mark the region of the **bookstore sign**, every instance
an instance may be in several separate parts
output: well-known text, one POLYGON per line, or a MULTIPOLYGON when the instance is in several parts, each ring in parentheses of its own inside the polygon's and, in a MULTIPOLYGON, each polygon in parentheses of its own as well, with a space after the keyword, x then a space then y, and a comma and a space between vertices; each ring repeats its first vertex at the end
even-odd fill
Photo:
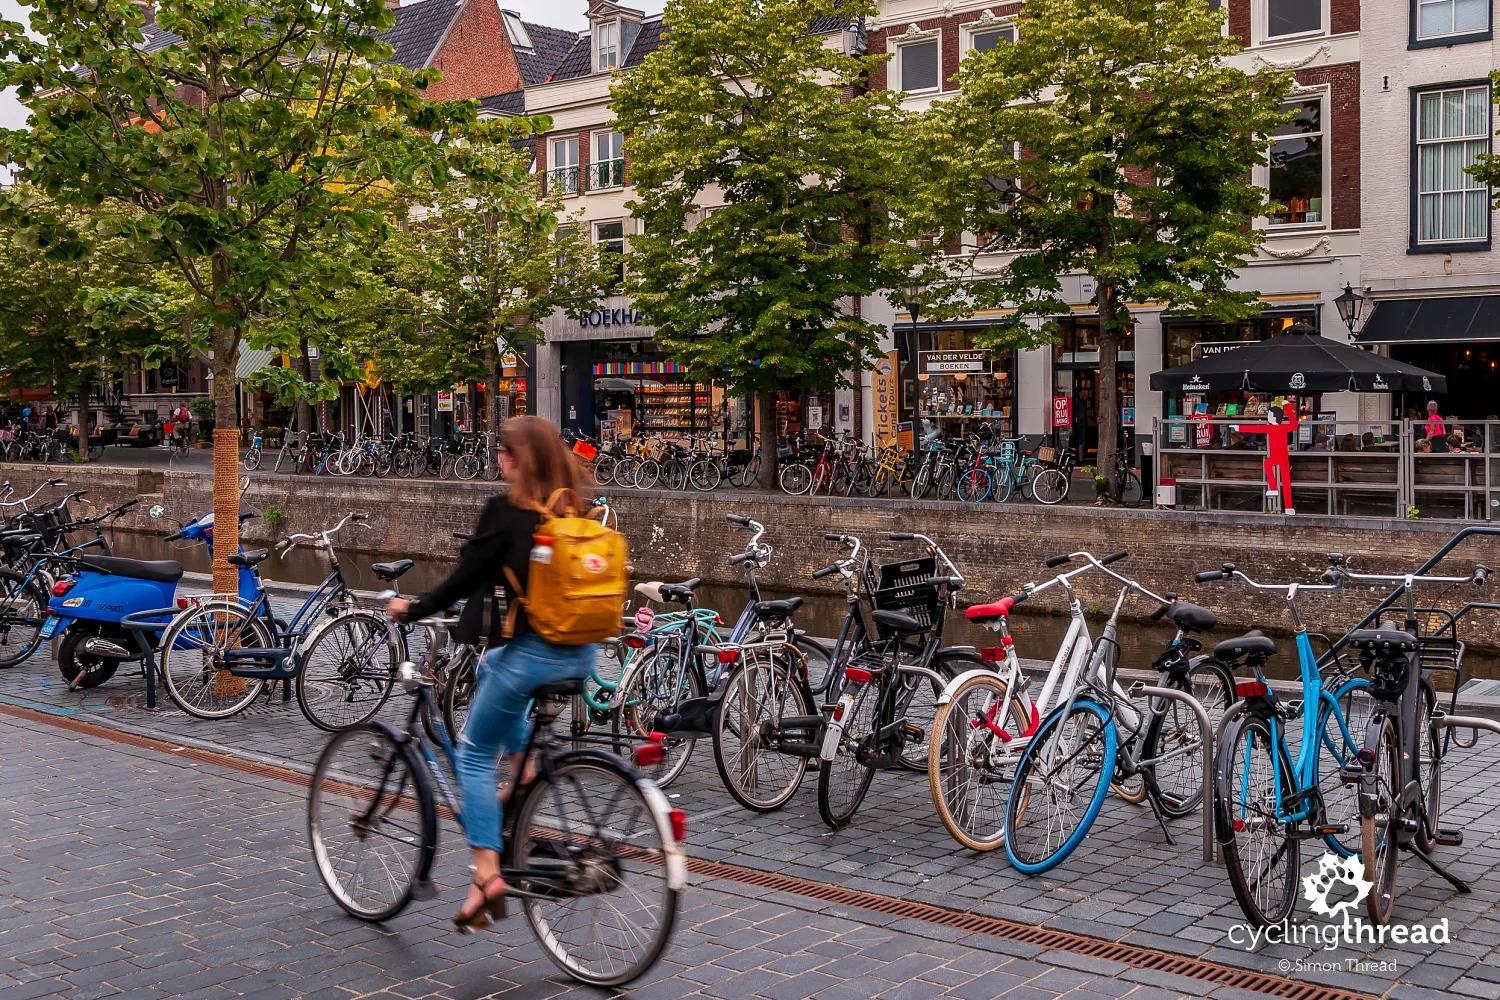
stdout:
POLYGON ((918 356, 918 376, 988 374, 992 373, 992 358, 990 349, 976 349, 972 350, 942 351, 921 351, 918 356))

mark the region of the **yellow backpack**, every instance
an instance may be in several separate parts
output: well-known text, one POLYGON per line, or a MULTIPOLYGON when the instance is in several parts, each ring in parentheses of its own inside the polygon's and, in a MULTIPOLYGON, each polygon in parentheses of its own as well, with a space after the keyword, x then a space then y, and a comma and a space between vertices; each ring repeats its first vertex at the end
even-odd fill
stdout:
MULTIPOLYGON (((527 586, 507 613, 504 633, 507 638, 513 633, 517 604, 525 608, 531 628, 545 640, 564 645, 585 645, 616 635, 620 632, 621 610, 628 593, 628 546, 624 535, 602 523, 604 507, 579 517, 582 505, 572 490, 556 490, 541 510, 542 518, 535 532, 527 586)), ((519 596, 523 591, 510 567, 504 570, 513 591, 519 596)))

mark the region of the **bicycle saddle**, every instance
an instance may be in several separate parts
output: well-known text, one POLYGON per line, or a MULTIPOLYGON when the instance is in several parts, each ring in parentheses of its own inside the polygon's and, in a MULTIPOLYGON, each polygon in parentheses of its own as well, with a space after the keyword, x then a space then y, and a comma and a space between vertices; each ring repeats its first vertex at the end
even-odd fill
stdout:
POLYGON ((265 560, 269 556, 269 551, 266 547, 229 554, 225 561, 232 565, 243 566, 254 566, 265 560))
POLYGON ((687 604, 691 601, 692 596, 701 583, 701 578, 693 578, 676 584, 662 584, 657 587, 663 601, 687 604))
POLYGON ((530 696, 533 700, 540 701, 548 698, 559 697, 565 697, 584 693, 584 679, 579 679, 569 679, 542 684, 531 691, 530 696))
POLYGON ((928 627, 923 625, 913 617, 897 611, 876 609, 870 613, 873 621, 900 634, 913 634, 926 631, 928 627))
POLYGON ((1214 613, 1208 609, 1183 601, 1177 601, 1168 607, 1165 616, 1182 630, 1190 632, 1205 632, 1213 629, 1218 622, 1214 613))
POLYGON ((410 559, 401 559, 396 561, 372 564, 371 569, 379 577, 385 580, 396 580, 413 567, 414 561, 410 559))
POLYGON ((99 556, 86 556, 78 560, 83 567, 102 573, 134 577, 159 582, 174 583, 180 580, 183 574, 183 568, 180 563, 172 560, 148 561, 117 557, 99 556))
POLYGON ((1348 645, 1356 649, 1374 651, 1388 651, 1397 650, 1404 652, 1417 650, 1420 644, 1417 638, 1404 630, 1385 628, 1355 630, 1350 634, 1348 645))
POLYGON ((790 616, 804 603, 802 597, 794 597, 784 600, 763 601, 756 604, 754 610, 757 617, 764 619, 785 618, 790 616))
POLYGON ((1008 596, 991 603, 976 605, 967 608, 965 614, 967 619, 981 621, 992 620, 999 617, 1008 616, 1015 603, 1013 597, 1008 596))
POLYGON ((1252 631, 1247 634, 1220 642, 1214 647, 1214 656, 1221 659, 1236 659, 1240 657, 1260 655, 1267 656, 1275 654, 1277 650, 1274 640, 1257 631, 1252 631))

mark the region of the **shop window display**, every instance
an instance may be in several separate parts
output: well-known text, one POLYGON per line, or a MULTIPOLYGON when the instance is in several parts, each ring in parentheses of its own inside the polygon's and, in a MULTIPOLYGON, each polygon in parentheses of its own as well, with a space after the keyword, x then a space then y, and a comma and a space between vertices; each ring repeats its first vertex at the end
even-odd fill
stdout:
POLYGON ((914 419, 922 442, 961 437, 971 433, 987 437, 1010 438, 1015 436, 1014 350, 975 347, 971 330, 922 331, 915 359, 907 359, 906 370, 911 373, 903 385, 902 420, 914 419))

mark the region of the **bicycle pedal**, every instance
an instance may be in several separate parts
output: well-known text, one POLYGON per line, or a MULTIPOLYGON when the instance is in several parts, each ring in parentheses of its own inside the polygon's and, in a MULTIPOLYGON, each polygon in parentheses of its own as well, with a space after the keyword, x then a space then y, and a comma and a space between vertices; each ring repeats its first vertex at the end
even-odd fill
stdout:
POLYGON ((1344 785, 1351 785, 1358 784, 1366 772, 1362 765, 1356 763, 1341 767, 1339 772, 1341 781, 1344 785))
POLYGON ((1344 824, 1325 824, 1312 829, 1315 834, 1323 836, 1344 834, 1348 832, 1348 826, 1344 824))
POLYGON ((439 891, 434 882, 429 879, 420 879, 414 883, 412 891, 412 899, 419 901, 427 901, 435 898, 439 895, 439 891))
POLYGON ((925 741, 925 732, 920 728, 910 724, 906 724, 904 731, 906 742, 919 743, 925 741))
POLYGON ((1463 831, 1455 829, 1439 828, 1436 838, 1437 844, 1444 846, 1462 846, 1464 837, 1463 831))

